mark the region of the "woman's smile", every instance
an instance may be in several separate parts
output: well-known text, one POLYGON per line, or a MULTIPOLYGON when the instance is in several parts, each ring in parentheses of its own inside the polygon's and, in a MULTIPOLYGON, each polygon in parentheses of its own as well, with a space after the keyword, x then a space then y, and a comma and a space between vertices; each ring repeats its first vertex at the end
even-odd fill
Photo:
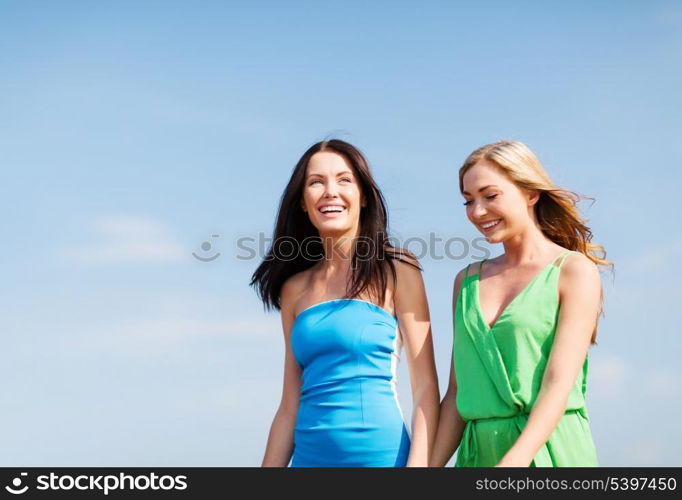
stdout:
POLYGON ((318 210, 326 218, 336 218, 348 212, 345 206, 340 204, 331 204, 327 203, 319 207, 318 210))
POLYGON ((489 233, 495 230, 498 226, 502 219, 497 219, 495 220, 478 223, 481 230, 485 233, 489 233))

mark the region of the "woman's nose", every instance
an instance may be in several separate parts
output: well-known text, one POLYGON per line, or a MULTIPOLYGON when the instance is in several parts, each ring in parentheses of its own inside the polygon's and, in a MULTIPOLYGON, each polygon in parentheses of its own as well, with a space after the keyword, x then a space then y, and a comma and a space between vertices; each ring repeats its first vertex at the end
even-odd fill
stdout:
POLYGON ((480 217, 486 214, 486 210, 482 203, 476 202, 474 202, 472 212, 475 218, 476 217, 480 217))
POLYGON ((327 197, 333 197, 337 196, 338 192, 338 188, 334 182, 326 183, 324 196, 327 197))

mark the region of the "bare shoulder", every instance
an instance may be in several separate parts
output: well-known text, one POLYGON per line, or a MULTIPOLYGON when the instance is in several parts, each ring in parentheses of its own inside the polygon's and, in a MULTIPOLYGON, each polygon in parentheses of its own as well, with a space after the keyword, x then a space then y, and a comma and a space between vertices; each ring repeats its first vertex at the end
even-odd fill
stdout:
POLYGON ((280 300, 282 311, 286 310, 293 312, 296 303, 305 290, 310 280, 311 270, 309 269, 297 273, 289 277, 282 286, 280 294, 280 300))
MULTIPOLYGON (((415 267, 414 262, 395 261, 396 278, 396 282, 394 290, 394 301, 395 315, 400 319, 401 323, 410 317, 409 321, 429 321, 429 311, 425 285, 422 274, 421 268, 415 267)), ((401 331, 408 336, 409 327, 406 331, 401 326, 401 331)))
POLYGON ((422 270, 418 260, 416 258, 407 256, 403 256, 402 258, 393 260, 395 267, 396 273, 404 273, 402 274, 410 273, 414 276, 421 275, 422 270))
POLYGON ((567 256, 563 264, 561 275, 570 280, 599 280, 599 270, 596 264, 583 254, 579 252, 573 252, 567 256))
POLYGON ((404 258, 401 260, 396 259, 394 262, 396 273, 396 277, 399 285, 403 282, 413 283, 422 281, 422 273, 420 264, 415 258, 409 257, 411 258, 404 258))
POLYGON ((454 283, 454 287, 456 291, 460 288, 462 281, 467 273, 467 268, 470 266, 465 266, 458 271, 455 276, 454 283))
POLYGON ((562 296, 568 293, 578 293, 583 294, 590 291, 594 291, 601 288, 601 279, 597 265, 586 256, 579 252, 574 252, 566 257, 561 269, 559 283, 560 293, 562 296))
POLYGON ((412 252, 403 249, 397 248, 392 248, 393 252, 391 254, 391 259, 396 269, 396 272, 400 272, 397 270, 406 268, 409 270, 410 268, 417 271, 421 271, 422 269, 418 259, 416 257, 412 252))
POLYGON ((455 307, 461 287, 462 282, 464 278, 467 273, 467 268, 470 266, 465 266, 457 272, 454 279, 453 286, 453 307, 455 307))
POLYGON ((394 301, 397 310, 404 309, 406 305, 411 304, 417 301, 425 300, 425 287, 421 269, 414 265, 419 265, 416 260, 406 261, 394 260, 396 275, 396 282, 393 289, 394 301))

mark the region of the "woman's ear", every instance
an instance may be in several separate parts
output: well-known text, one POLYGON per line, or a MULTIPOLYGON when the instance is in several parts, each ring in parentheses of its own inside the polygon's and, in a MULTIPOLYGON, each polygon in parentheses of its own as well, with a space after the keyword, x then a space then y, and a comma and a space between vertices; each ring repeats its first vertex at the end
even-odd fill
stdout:
POLYGON ((528 198, 528 207, 533 206, 538 202, 540 195, 540 191, 537 191, 533 190, 535 191, 530 191, 527 196, 528 198))
POLYGON ((300 201, 301 208, 303 212, 307 212, 304 201, 302 198, 300 201))

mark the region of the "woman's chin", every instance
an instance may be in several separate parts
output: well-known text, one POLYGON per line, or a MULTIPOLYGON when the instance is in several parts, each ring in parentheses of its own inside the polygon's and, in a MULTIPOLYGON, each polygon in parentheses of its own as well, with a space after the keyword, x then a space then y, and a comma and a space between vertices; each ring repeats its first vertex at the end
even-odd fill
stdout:
POLYGON ((322 236, 335 236, 347 234, 352 231, 352 227, 349 227, 345 224, 322 223, 317 226, 318 233, 322 236))
POLYGON ((494 233, 489 235, 484 235, 486 239, 487 243, 491 244, 502 243, 504 239, 503 235, 501 234, 494 233))

